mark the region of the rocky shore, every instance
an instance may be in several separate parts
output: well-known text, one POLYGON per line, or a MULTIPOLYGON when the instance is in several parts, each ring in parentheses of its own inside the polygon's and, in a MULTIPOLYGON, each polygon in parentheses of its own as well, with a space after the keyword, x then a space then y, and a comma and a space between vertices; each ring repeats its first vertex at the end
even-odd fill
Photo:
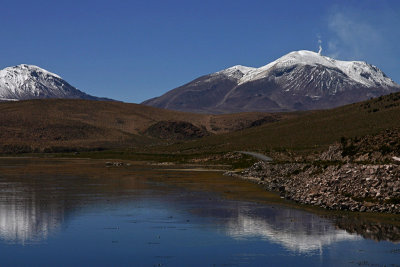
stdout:
POLYGON ((281 196, 299 203, 313 205, 328 209, 337 210, 344 210, 364 212, 382 212, 400 214, 400 166, 394 162, 386 164, 370 164, 359 162, 349 162, 348 160, 338 159, 333 152, 338 149, 334 147, 321 155, 317 160, 308 162, 275 163, 257 162, 251 167, 241 172, 227 172, 226 175, 235 176, 255 182, 264 186, 267 190, 280 192, 281 196))

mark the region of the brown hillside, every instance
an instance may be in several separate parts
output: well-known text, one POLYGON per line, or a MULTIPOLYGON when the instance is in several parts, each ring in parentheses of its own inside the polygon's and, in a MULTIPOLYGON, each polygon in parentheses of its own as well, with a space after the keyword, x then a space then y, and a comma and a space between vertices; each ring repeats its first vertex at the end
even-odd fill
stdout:
POLYGON ((234 131, 295 116, 297 114, 273 114, 252 112, 226 115, 216 115, 196 114, 165 110, 142 105, 117 102, 81 100, 54 99, 34 100, 14 102, 6 102, 0 103, 0 148, 2 152, 35 151, 59 151, 81 149, 116 148, 134 147, 165 142, 161 139, 172 140, 183 140, 234 131), (157 133, 158 128, 161 132, 157 133))
MULTIPOLYGON (((239 150, 244 150, 265 152, 286 150, 293 151, 302 151, 306 153, 327 148, 330 144, 340 141, 343 136, 346 139, 350 138, 361 137, 368 135, 375 135, 390 128, 392 135, 400 129, 400 93, 395 93, 366 101, 328 110, 317 111, 310 113, 305 113, 297 117, 270 123, 264 125, 226 134, 207 137, 197 140, 171 146, 157 147, 158 151, 187 153, 216 152, 223 152, 239 150)), ((381 138, 382 143, 376 144, 377 148, 383 145, 392 146, 390 142, 381 138)))

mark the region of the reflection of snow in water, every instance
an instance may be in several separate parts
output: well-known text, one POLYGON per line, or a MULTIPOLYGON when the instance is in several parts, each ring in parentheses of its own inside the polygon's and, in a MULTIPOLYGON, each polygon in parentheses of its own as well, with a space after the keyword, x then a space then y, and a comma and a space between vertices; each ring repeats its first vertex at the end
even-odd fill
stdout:
POLYGON ((28 242, 32 242, 46 239, 50 233, 58 228, 63 220, 63 212, 58 205, 51 203, 37 203, 35 193, 31 193, 29 197, 24 193, 21 192, 21 188, 10 188, 5 192, 1 192, 0 211, 0 239, 12 243, 24 244, 28 242))
MULTIPOLYGON (((273 208, 272 207, 252 208, 241 202, 238 206, 228 207, 224 205, 214 213, 209 215, 218 218, 222 218, 227 224, 223 226, 224 232, 236 239, 251 238, 264 238, 271 242, 279 244, 291 251, 303 253, 321 250, 325 246, 344 240, 358 240, 362 238, 349 234, 343 230, 336 229, 330 221, 322 219, 316 215, 298 210, 273 208)), ((0 239, 9 243, 25 244, 47 239, 49 235, 60 227, 64 220, 65 208, 65 200, 62 194, 56 194, 52 199, 43 192, 27 185, 15 183, 0 183, 0 239)))
POLYGON ((265 238, 271 242, 279 244, 291 251, 301 253, 305 253, 319 250, 322 251, 323 247, 340 241, 353 240, 359 240, 363 238, 347 233, 346 231, 337 229, 330 222, 315 215, 299 211, 286 209, 281 210, 275 209, 276 210, 264 218, 260 217, 253 217, 239 210, 238 216, 229 221, 227 229, 228 234, 234 238, 238 239, 255 237, 260 238, 265 238))

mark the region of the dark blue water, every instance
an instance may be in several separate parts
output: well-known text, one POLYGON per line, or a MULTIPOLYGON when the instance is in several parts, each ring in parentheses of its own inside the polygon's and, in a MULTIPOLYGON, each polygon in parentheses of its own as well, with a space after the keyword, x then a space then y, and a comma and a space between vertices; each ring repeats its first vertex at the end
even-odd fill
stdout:
MULTIPOLYGON (((54 174, 44 171, 40 172, 8 171, 0 164, 0 240, 0 266, 7 266, 400 266, 399 228, 391 225, 333 218, 325 218, 300 210, 271 205, 224 199, 218 194, 175 187, 159 181, 161 173, 142 169, 132 170, 120 176, 116 173, 110 176, 70 174, 60 171, 54 174), (151 175, 158 176, 157 182, 151 179, 151 175)), ((25 170, 22 163, 14 169, 25 170)))

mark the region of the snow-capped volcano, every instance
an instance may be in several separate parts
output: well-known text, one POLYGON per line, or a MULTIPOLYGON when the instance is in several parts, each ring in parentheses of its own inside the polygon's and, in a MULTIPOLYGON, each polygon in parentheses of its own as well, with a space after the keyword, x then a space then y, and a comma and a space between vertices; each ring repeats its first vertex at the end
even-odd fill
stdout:
POLYGON ((336 60, 311 51, 302 50, 290 53, 260 68, 247 67, 238 65, 218 72, 201 77, 183 86, 170 91, 162 96, 144 102, 144 104, 159 107, 185 111, 221 113, 247 111, 280 111, 330 108, 350 103, 362 101, 369 98, 400 91, 400 86, 388 77, 376 67, 365 62, 357 61, 346 61, 336 60))
POLYGON ((382 86, 389 87, 398 86, 380 70, 376 67, 365 62, 359 61, 341 61, 330 58, 311 51, 303 50, 292 52, 265 66, 258 68, 251 68, 245 67, 242 72, 244 75, 240 80, 239 84, 264 78, 269 75, 271 70, 278 69, 286 69, 297 65, 302 66, 323 66, 329 69, 333 69, 341 71, 348 76, 348 79, 368 87, 382 86))
POLYGON ((73 87, 59 76, 55 74, 36 66, 30 65, 22 64, 20 65, 6 68, 0 71, 0 100, 11 101, 42 98, 74 98, 98 100, 99 98, 89 95, 73 87))

